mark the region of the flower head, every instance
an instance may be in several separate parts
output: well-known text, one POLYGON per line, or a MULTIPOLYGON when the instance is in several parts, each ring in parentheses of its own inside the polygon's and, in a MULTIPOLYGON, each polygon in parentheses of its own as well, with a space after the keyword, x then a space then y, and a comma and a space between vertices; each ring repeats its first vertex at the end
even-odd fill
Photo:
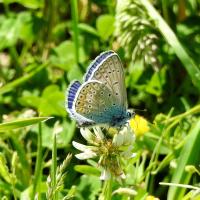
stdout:
POLYGON ((101 127, 95 127, 91 129, 85 128, 81 128, 80 132, 83 137, 88 141, 88 145, 84 145, 73 141, 73 146, 82 152, 75 155, 78 159, 87 159, 97 157, 99 158, 98 164, 102 171, 100 179, 104 180, 109 179, 112 175, 116 177, 125 178, 125 175, 122 168, 121 159, 129 159, 135 156, 132 152, 133 148, 134 134, 129 126, 125 126, 122 130, 116 130, 112 128, 104 129, 99 128, 101 127))
POLYGON ((149 128, 147 120, 141 116, 137 115, 135 115, 135 117, 130 120, 130 126, 131 128, 134 132, 136 136, 137 137, 141 136, 145 133, 149 131, 149 128))

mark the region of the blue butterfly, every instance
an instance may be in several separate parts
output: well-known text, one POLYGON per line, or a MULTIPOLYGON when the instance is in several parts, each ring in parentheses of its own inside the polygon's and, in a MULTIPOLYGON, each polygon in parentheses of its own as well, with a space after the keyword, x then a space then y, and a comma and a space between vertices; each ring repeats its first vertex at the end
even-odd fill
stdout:
POLYGON ((85 127, 95 125, 107 125, 110 127, 120 127, 126 124, 129 119, 135 114, 127 110, 127 97, 125 85, 125 77, 121 61, 119 57, 115 52, 111 51, 106 51, 99 55, 90 65, 84 77, 84 83, 82 84, 78 81, 73 81, 69 86, 67 91, 66 104, 66 108, 71 117, 77 121, 79 126, 85 127))

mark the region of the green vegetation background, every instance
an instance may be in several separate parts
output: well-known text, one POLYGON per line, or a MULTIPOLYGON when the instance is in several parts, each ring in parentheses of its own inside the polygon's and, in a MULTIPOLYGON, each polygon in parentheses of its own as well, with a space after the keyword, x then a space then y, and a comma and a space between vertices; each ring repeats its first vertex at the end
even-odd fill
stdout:
MULTIPOLYGON (((131 163, 132 168, 127 167, 126 171, 129 175, 126 181, 121 185, 116 182, 113 186, 113 191, 120 187, 133 189, 138 193, 134 195, 127 191, 114 193, 112 199, 140 199, 146 199, 148 195, 153 195, 161 199, 173 200, 194 198, 198 199, 199 183, 200 147, 199 149, 200 133, 199 113, 200 109, 200 16, 200 4, 199 0, 160 1, 134 0, 119 1, 105 0, 56 1, 52 0, 0 0, 0 120, 3 124, 0 124, 0 199, 33 199, 36 194, 38 199, 46 199, 46 195, 52 186, 46 184, 50 169, 54 169, 64 161, 68 153, 77 153, 71 144, 72 140, 84 142, 74 122, 69 119, 65 109, 65 93, 70 81, 76 79, 81 80, 90 62, 101 52, 112 49, 118 53, 124 65, 129 106, 130 108, 147 109, 146 113, 137 111, 139 115, 144 115, 150 123, 150 131, 140 138, 136 138, 135 150, 137 157, 131 163), (193 187, 186 190, 179 187, 158 185, 160 182, 187 184, 193 187), (56 144, 52 133, 58 130, 61 132, 57 135, 56 144), (44 117, 54 117, 43 123, 38 123, 48 118, 44 117)), ((56 194, 52 199, 65 199, 69 198, 82 199, 96 199, 101 192, 102 185, 99 179, 99 171, 93 168, 91 162, 85 162, 72 158, 70 165, 64 170, 67 164, 58 172, 62 175, 68 170, 67 177, 62 176, 61 187, 52 189, 56 194)))

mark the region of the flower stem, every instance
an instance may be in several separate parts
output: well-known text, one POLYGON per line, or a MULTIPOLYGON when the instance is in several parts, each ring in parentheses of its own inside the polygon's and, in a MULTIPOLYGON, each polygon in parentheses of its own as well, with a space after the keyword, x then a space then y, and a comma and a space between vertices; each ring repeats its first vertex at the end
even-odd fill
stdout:
POLYGON ((99 200, 111 200, 112 194, 112 187, 113 179, 112 174, 110 178, 111 179, 109 179, 105 181, 103 186, 102 193, 100 196, 99 200))

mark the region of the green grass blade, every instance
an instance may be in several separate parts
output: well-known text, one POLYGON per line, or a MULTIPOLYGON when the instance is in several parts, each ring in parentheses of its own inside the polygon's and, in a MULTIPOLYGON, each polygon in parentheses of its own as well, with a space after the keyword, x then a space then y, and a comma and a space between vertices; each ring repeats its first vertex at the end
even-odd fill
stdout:
POLYGON ((39 126, 38 136, 37 149, 37 158, 36 163, 34 176, 33 185, 32 200, 34 200, 36 194, 36 190, 37 192, 38 198, 36 199, 40 200, 41 196, 40 198, 40 184, 41 180, 42 166, 43 162, 42 164, 42 125, 40 121, 39 126))
POLYGON ((173 49, 177 56, 180 60, 188 73, 194 85, 200 90, 200 70, 197 66, 194 61, 188 54, 178 39, 175 34, 172 30, 160 15, 156 10, 151 4, 148 0, 141 0, 141 2, 146 9, 150 17, 155 20, 157 27, 168 43, 173 49))
POLYGON ((52 188, 54 189, 53 200, 58 200, 58 195, 56 189, 56 177, 57 161, 57 146, 56 133, 54 133, 53 136, 53 142, 52 155, 52 159, 51 172, 52 188))
POLYGON ((0 124, 0 133, 3 132, 12 130, 18 128, 20 128, 32 125, 49 119, 52 117, 32 117, 34 118, 23 119, 15 120, 17 121, 8 122, 0 124))
MULTIPOLYGON (((185 166, 188 165, 194 165, 199 163, 200 161, 200 156, 199 158, 200 152, 199 144, 200 138, 200 121, 198 121, 191 129, 188 136, 186 137, 188 137, 184 146, 181 152, 180 151, 180 156, 178 160, 177 167, 173 174, 171 183, 175 183, 188 184, 190 180, 191 176, 191 173, 185 171, 185 166)), ((181 200, 184 194, 185 190, 185 188, 180 188, 172 186, 170 186, 168 194, 168 200, 181 200)))
POLYGON ((79 36, 78 21, 78 11, 77 0, 71 0, 71 6, 72 22, 73 33, 73 37, 75 49, 75 51, 76 62, 78 65, 79 61, 79 42, 78 38, 79 36))
POLYGON ((7 84, 1 88, 0 89, 0 95, 1 95, 12 90, 15 90, 13 89, 24 83, 28 80, 30 79, 36 74, 43 69, 48 65, 48 63, 44 63, 46 64, 43 64, 36 68, 36 69, 25 75, 24 75, 21 77, 7 84))

